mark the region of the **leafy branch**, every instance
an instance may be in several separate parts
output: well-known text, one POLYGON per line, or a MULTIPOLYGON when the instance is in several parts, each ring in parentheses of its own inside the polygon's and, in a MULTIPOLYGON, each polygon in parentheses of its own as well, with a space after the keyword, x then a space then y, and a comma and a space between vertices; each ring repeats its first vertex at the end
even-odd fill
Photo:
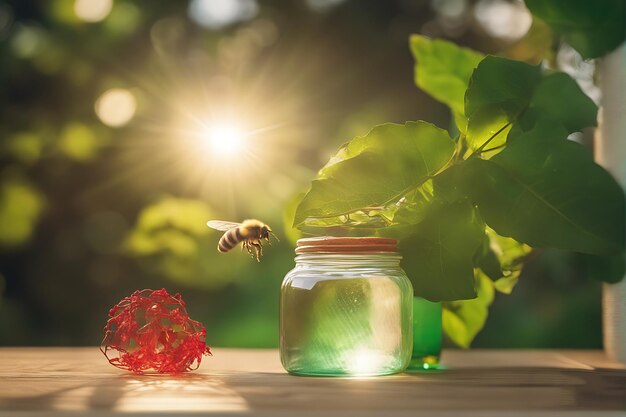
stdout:
MULTIPOLYGON (((345 144, 321 171, 295 210, 294 226, 301 228, 314 227, 319 232, 338 229, 367 230, 369 234, 399 238, 404 268, 411 279, 417 295, 435 301, 444 301, 443 327, 458 345, 467 346, 482 326, 495 291, 510 293, 518 278, 524 258, 532 247, 550 247, 575 251, 591 256, 589 264, 616 265, 615 258, 624 258, 626 213, 624 193, 609 173, 596 164, 580 144, 567 140, 567 135, 596 124, 597 107, 568 75, 502 57, 486 56, 441 40, 430 40, 414 34, 409 42, 416 61, 415 81, 418 86, 449 106, 460 133, 455 140, 444 130, 423 121, 381 125, 345 144)), ((621 277, 619 268, 605 267, 603 279, 613 281, 621 277)))

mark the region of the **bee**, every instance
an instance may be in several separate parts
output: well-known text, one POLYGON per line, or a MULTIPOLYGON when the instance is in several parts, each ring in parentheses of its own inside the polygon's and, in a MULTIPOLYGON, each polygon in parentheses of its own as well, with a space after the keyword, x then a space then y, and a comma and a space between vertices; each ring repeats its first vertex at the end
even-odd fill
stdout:
POLYGON ((207 226, 214 229, 225 232, 220 239, 218 243, 217 250, 222 253, 228 252, 241 242, 242 244, 242 250, 246 250, 252 257, 259 261, 263 253, 262 240, 266 240, 271 246, 270 239, 271 234, 278 242, 278 239, 269 226, 256 219, 249 219, 240 223, 212 220, 207 222, 207 226))

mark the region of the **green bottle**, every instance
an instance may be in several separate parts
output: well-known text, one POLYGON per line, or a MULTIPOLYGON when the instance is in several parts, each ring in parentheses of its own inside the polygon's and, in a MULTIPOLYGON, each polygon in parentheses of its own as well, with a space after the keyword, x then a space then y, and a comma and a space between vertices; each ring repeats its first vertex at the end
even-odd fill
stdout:
POLYGON ((414 297, 413 304, 413 348, 411 361, 407 370, 421 370, 437 368, 439 364, 439 360, 441 352, 442 336, 442 307, 440 302, 431 302, 420 297, 414 297))

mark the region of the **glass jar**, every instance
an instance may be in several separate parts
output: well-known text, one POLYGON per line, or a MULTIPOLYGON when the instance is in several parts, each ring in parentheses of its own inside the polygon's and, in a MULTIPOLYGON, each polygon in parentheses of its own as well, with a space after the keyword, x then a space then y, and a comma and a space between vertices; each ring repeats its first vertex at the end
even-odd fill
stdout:
POLYGON ((296 267, 286 275, 281 288, 280 315, 280 355, 283 366, 289 373, 301 375, 322 375, 367 376, 391 374, 403 371, 408 365, 411 358, 412 348, 413 288, 400 265, 401 256, 396 252, 396 240, 383 238, 343 238, 323 237, 298 240, 296 251, 296 267))

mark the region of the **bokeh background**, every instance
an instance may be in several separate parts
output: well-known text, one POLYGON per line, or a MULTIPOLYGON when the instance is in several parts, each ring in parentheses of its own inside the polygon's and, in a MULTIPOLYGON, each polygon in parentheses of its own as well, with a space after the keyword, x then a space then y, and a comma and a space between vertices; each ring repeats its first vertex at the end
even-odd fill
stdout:
MULTIPOLYGON (((285 210, 340 144, 384 121, 428 120, 442 127, 450 126, 449 110, 415 88, 407 37, 412 33, 450 39, 462 45, 533 62, 546 59, 573 76, 590 96, 597 100, 593 62, 585 62, 567 45, 553 45, 551 36, 539 22, 533 23, 522 2, 501 0, 201 0, 182 1, 82 0, 17 0, 0 2, 0 345, 98 345, 109 307, 136 289, 163 287, 182 294, 192 317, 204 323, 212 346, 272 347, 278 344, 278 293, 281 280, 293 264, 293 237, 285 210), (282 241, 268 250, 261 264, 236 251, 222 256, 215 249, 220 234, 205 227, 207 219, 239 220, 258 217, 272 226, 282 241), (229 140, 240 140, 237 148, 229 140)), ((513 295, 497 297, 488 320, 474 347, 601 347, 600 285, 583 277, 574 254, 545 250, 532 255, 513 295)), ((590 144, 592 131, 576 139, 590 144)))

